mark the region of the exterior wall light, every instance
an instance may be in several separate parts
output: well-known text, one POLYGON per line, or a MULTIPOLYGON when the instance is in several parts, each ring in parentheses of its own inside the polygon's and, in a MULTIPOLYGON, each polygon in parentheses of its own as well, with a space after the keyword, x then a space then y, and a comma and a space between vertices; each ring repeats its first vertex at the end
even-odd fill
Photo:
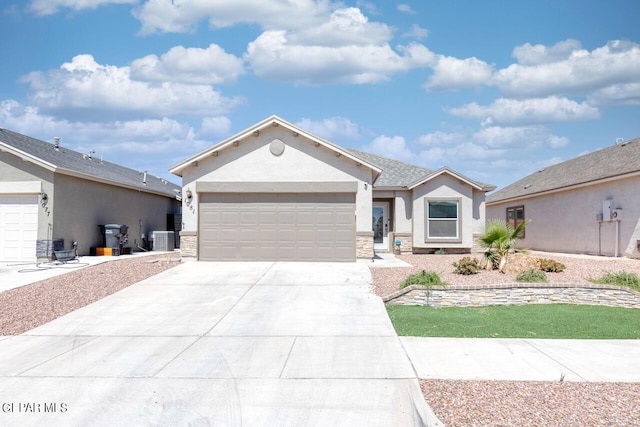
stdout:
POLYGON ((186 198, 185 198, 187 206, 191 205, 193 198, 193 194, 190 189, 187 189, 185 193, 186 198))

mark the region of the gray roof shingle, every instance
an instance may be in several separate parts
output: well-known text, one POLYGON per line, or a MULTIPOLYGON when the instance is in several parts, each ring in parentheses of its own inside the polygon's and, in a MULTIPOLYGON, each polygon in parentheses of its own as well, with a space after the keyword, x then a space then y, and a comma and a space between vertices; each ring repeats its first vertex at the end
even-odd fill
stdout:
POLYGON ((350 148, 346 148, 347 151, 360 158, 381 168, 382 172, 375 183, 375 187, 404 187, 433 172, 432 170, 418 166, 387 158, 350 148))
POLYGON ((548 191, 594 182, 605 179, 640 171, 640 138, 631 140, 602 149, 540 170, 488 196, 487 203, 494 203, 515 198, 520 198, 548 191))
POLYGON ((69 171, 90 176, 111 184, 137 188, 142 191, 159 193, 171 197, 180 195, 181 187, 163 179, 147 174, 145 186, 143 182, 143 174, 139 171, 95 158, 88 158, 88 156, 61 146, 57 150, 53 144, 4 129, 0 129, 0 142, 42 161, 50 164, 62 172, 69 171))
POLYGON ((483 189, 485 191, 495 190, 495 186, 471 179, 448 168, 443 168, 434 170, 383 157, 351 148, 345 149, 358 157, 382 168, 382 173, 376 181, 373 187, 408 187, 422 179, 426 178, 430 175, 434 175, 443 170, 450 171, 483 189))

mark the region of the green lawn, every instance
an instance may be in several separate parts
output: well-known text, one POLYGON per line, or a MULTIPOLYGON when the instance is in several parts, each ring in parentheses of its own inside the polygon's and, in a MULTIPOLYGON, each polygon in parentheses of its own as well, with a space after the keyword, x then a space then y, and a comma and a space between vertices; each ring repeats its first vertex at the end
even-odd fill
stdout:
POLYGON ((586 339, 640 339, 640 310, 597 306, 553 304, 549 305, 499 306, 464 308, 458 307, 438 308, 415 306, 387 305, 387 311, 399 336, 451 337, 504 338, 563 338, 586 339))

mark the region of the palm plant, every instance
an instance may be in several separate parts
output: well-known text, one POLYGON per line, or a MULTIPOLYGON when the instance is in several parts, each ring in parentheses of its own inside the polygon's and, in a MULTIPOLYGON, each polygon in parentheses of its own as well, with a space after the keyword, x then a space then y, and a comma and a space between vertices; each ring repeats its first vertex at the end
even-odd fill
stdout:
POLYGON ((524 221, 517 225, 515 229, 505 221, 500 219, 491 219, 487 221, 484 235, 479 238, 479 240, 485 248, 484 257, 486 261, 486 269, 490 270, 496 267, 502 272, 507 260, 509 254, 515 251, 515 245, 519 237, 526 226, 530 221, 524 221))

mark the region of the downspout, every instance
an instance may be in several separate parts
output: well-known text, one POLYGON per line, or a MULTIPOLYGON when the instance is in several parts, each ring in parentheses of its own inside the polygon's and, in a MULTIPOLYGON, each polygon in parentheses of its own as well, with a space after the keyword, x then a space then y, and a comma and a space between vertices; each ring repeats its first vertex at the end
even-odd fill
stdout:
POLYGON ((615 238, 615 255, 613 255, 617 258, 619 254, 618 251, 619 253, 619 222, 621 221, 616 220, 615 223, 616 223, 615 238))

